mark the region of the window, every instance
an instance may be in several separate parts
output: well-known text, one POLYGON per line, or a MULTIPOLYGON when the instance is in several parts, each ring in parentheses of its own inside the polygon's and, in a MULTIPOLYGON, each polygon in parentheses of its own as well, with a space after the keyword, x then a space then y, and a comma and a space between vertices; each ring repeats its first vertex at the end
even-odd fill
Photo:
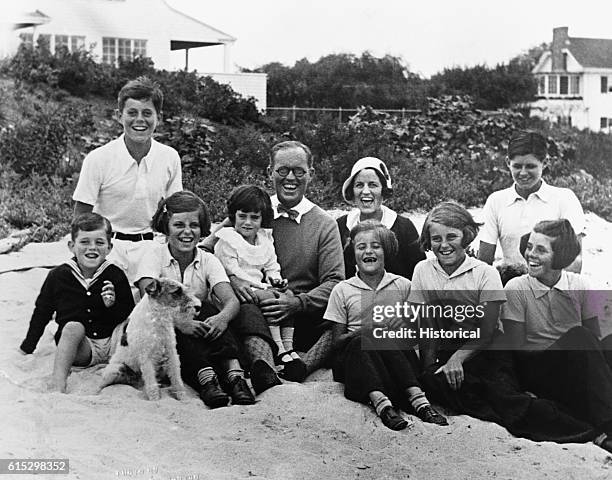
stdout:
POLYGON ((127 60, 131 60, 132 55, 131 48, 131 39, 118 39, 118 56, 117 54, 118 59, 127 60))
POLYGON ((147 41, 145 40, 134 40, 134 44, 133 51, 134 57, 146 57, 146 45, 147 41))
POLYGON ((608 78, 604 76, 602 76, 601 78, 600 76, 601 84, 601 93, 608 93, 608 78))
POLYGON ((116 61, 116 39, 114 38, 103 37, 103 43, 102 47, 103 53, 103 63, 114 65, 116 61))
POLYGON ((562 69, 565 71, 567 71, 567 65, 568 55, 567 53, 563 53, 562 58, 562 69))
POLYGON ((68 49, 69 47, 69 36, 67 35, 55 35, 55 52, 58 52, 61 48, 65 48, 68 49))
POLYGON ((571 82, 570 85, 570 93, 573 95, 579 95, 580 93, 580 77, 576 75, 570 77, 571 82))
POLYGON ((541 75, 537 77, 538 89, 538 94, 541 95, 545 95, 546 91, 545 80, 545 76, 541 75))
POLYGON ((109 64, 115 64, 118 59, 131 60, 136 56, 146 56, 146 40, 138 39, 133 39, 115 38, 103 37, 103 62, 109 64))
POLYGON ((557 76, 555 75, 549 75, 548 78, 548 93, 551 94, 557 94, 557 76))
POLYGON ((18 36, 23 44, 28 47, 33 47, 33 34, 31 33, 22 33, 18 36))
POLYGON ((603 129, 607 128, 608 126, 608 119, 604 117, 601 117, 600 120, 600 128, 603 129))
POLYGON ((568 76, 560 76, 559 79, 559 93, 562 95, 566 95, 568 94, 568 90, 569 82, 568 76))
POLYGON ((85 47, 85 37, 83 36, 71 36, 71 51, 74 52, 79 50, 83 50, 85 47))

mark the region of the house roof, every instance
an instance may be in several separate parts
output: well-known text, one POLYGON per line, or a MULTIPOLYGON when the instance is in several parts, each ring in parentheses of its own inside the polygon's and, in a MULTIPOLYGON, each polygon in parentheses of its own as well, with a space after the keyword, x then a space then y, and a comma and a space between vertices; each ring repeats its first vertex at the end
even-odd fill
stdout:
POLYGON ((4 17, 3 23, 7 23, 11 25, 12 28, 16 30, 22 28, 30 27, 47 23, 51 20, 50 18, 39 10, 36 10, 32 12, 20 12, 14 9, 4 17))
POLYGON ((185 14, 171 7, 166 0, 162 0, 169 10, 169 14, 168 23, 173 24, 173 31, 171 35, 171 42, 178 44, 185 43, 190 43, 196 41, 195 43, 203 43, 209 45, 213 45, 225 43, 231 43, 237 40, 236 38, 192 17, 185 14), (205 41, 202 37, 203 30, 207 32, 207 38, 205 41))
POLYGON ((612 68, 612 40, 608 39, 601 39, 579 38, 570 37, 567 47, 574 57, 583 67, 606 68, 612 68))
POLYGON ((236 38, 185 14, 173 8, 164 0, 19 0, 20 9, 26 12, 36 10, 49 19, 49 29, 58 29, 55 33, 63 33, 80 34, 79 29, 92 28, 103 36, 125 37, 129 31, 132 38, 147 38, 158 35, 168 38, 173 46, 182 45, 178 48, 233 43, 236 38), (143 21, 144 16, 147 20, 143 21))

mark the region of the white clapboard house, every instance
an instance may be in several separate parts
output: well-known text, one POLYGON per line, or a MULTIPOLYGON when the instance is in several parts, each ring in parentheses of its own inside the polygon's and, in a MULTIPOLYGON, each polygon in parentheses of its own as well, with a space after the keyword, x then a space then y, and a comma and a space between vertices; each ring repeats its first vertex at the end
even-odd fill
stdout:
POLYGON ((51 50, 64 46, 71 50, 80 48, 91 49, 98 61, 115 65, 119 58, 132 58, 136 56, 150 57, 158 69, 171 69, 171 51, 184 51, 184 68, 189 69, 189 52, 194 49, 208 47, 223 48, 223 64, 219 72, 199 72, 205 75, 209 75, 219 82, 231 85, 234 90, 246 96, 254 96, 257 100, 259 109, 266 109, 266 75, 254 73, 233 73, 231 65, 231 50, 236 38, 177 10, 164 0, 13 0, 2 2, 0 9, 0 43, 0 57, 10 55, 16 51, 20 42, 36 43, 40 37, 47 41, 51 50))
POLYGON ((568 35, 568 27, 553 28, 553 41, 550 49, 543 53, 533 71, 538 84, 538 98, 531 106, 531 114, 554 122, 594 131, 603 131, 609 133, 612 129, 612 39, 575 38, 568 35))

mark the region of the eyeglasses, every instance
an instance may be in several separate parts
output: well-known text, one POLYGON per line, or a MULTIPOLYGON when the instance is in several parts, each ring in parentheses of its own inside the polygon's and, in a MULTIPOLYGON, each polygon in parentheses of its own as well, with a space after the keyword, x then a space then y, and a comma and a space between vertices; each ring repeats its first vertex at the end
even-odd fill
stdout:
POLYGON ((294 176, 299 179, 300 178, 304 177, 304 175, 308 172, 301 167, 297 167, 291 168, 283 166, 275 170, 276 173, 283 178, 288 176, 289 172, 293 172, 294 176))

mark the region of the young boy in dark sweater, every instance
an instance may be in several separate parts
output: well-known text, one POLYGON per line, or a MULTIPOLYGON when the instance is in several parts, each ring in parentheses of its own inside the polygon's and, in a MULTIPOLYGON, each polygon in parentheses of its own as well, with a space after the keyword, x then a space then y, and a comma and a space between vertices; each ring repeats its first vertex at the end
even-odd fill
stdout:
POLYGON ((55 312, 58 325, 55 340, 58 348, 55 358, 50 389, 65 394, 67 379, 71 366, 85 367, 107 362, 121 336, 119 325, 126 319, 134 306, 130 285, 123 271, 105 260, 112 247, 110 240, 112 231, 110 223, 106 218, 94 213, 85 213, 77 217, 71 224, 71 239, 68 243, 68 248, 75 255, 72 259, 54 269, 48 274, 37 299, 26 337, 19 348, 23 354, 32 354, 47 325, 55 312))

